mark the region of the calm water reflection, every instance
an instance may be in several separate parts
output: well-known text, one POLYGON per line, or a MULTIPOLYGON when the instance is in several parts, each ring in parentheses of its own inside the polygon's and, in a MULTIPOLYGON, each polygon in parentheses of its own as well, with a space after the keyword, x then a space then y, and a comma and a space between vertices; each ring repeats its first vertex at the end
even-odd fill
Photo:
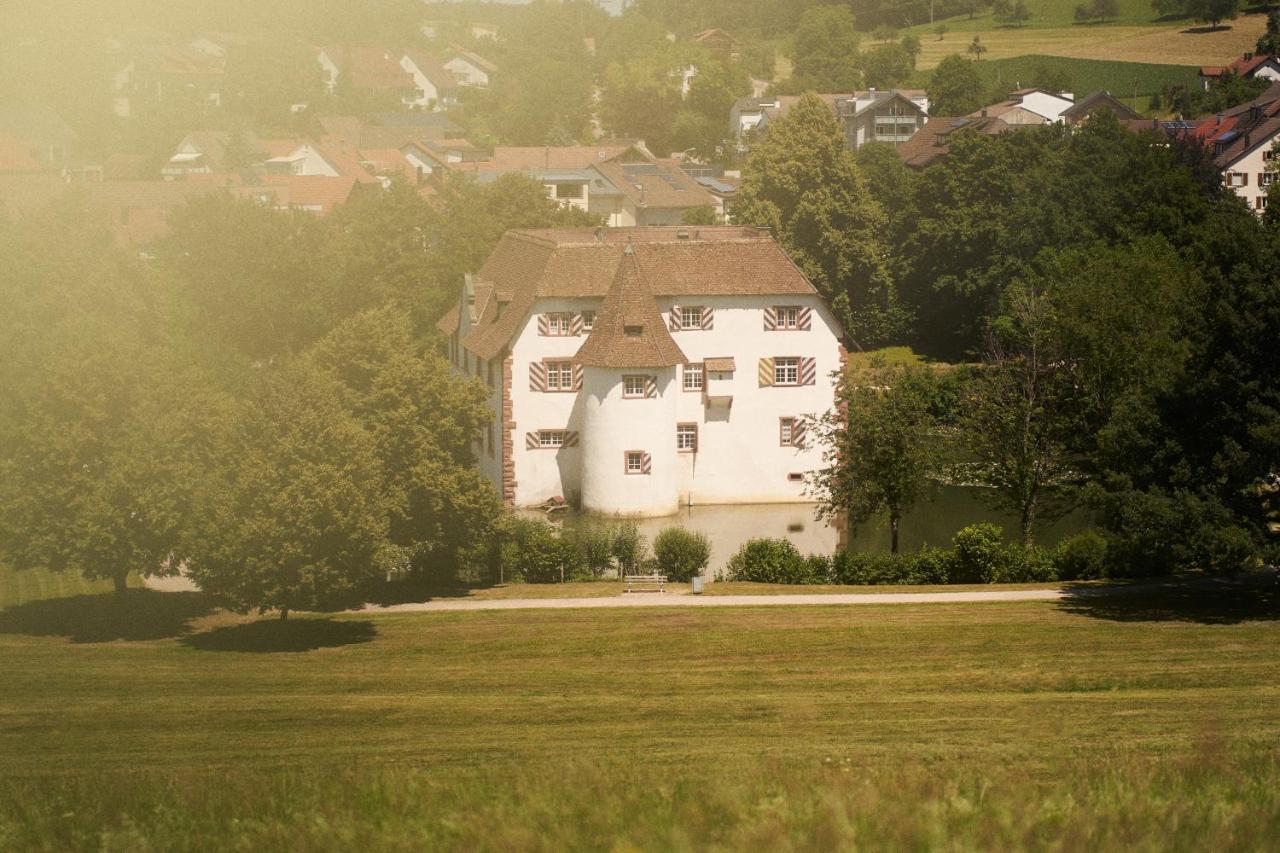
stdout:
MULTIPOLYGON (((815 519, 815 506, 804 504, 697 506, 683 509, 678 515, 651 519, 638 519, 634 522, 649 541, 664 528, 677 525, 706 534, 712 545, 710 572, 713 576, 748 539, 760 537, 789 538, 802 553, 832 554, 840 546, 841 536, 836 527, 815 519)), ((968 524, 991 522, 1004 527, 1007 536, 1017 537, 1017 518, 994 509, 983 499, 979 488, 937 485, 927 501, 922 502, 901 522, 900 537, 902 550, 916 550, 925 545, 947 547, 954 533, 968 524)), ((879 519, 857 528, 849 538, 850 547, 860 551, 888 552, 890 539, 887 519, 879 519)), ((1037 541, 1048 546, 1088 526, 1089 518, 1086 512, 1078 511, 1064 518, 1038 527, 1037 541)), ((610 520, 586 516, 571 511, 559 515, 556 520, 571 528, 585 524, 614 523, 610 520)))

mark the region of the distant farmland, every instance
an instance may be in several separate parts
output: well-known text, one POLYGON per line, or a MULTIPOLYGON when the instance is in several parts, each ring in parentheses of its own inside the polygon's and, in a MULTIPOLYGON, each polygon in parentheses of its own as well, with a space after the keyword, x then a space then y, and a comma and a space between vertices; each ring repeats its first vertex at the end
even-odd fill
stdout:
MULTIPOLYGON (((1170 86, 1180 85, 1190 87, 1198 86, 1198 67, 1192 66, 1081 59, 1042 55, 1030 55, 977 63, 978 68, 993 90, 1001 85, 1010 90, 1033 79, 1041 69, 1046 67, 1067 77, 1077 97, 1103 90, 1108 91, 1142 113, 1148 110, 1150 97, 1170 86)), ((911 85, 927 86, 928 72, 918 72, 911 85)))

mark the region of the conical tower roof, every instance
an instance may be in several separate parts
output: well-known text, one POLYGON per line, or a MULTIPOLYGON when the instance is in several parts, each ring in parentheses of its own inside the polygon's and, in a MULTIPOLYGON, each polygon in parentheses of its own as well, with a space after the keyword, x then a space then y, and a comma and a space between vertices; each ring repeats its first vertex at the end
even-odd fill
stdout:
POLYGON ((632 245, 627 244, 610 288, 597 315, 593 330, 578 352, 575 360, 584 366, 611 368, 662 368, 687 363, 686 357, 669 333, 632 245))

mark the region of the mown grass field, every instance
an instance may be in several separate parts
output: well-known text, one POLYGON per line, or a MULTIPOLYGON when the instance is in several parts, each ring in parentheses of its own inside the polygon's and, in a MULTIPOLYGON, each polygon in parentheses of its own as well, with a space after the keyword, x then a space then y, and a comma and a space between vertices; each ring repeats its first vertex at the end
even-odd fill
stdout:
POLYGON ((1204 592, 1069 603, 700 610, 508 612, 388 615, 253 621, 215 612, 200 595, 136 590, 119 602, 111 593, 26 603, 0 614, 0 850, 288 850, 839 849, 846 848, 1263 849, 1280 836, 1280 605, 1271 589, 1218 597, 1204 592))
POLYGON ((1211 31, 1191 20, 1156 21, 1149 3, 1126 2, 1122 8, 1129 11, 1116 20, 1104 23, 1076 24, 1070 19, 1076 4, 1054 0, 1029 2, 1034 17, 1022 27, 1000 26, 988 16, 951 18, 944 22, 949 30, 940 41, 931 26, 923 25, 910 30, 922 40, 918 68, 931 69, 946 56, 955 53, 967 56, 966 49, 976 34, 987 48, 982 62, 1033 55, 1047 55, 1085 59, 1181 66, 1222 65, 1253 49, 1259 36, 1265 29, 1265 14, 1246 14, 1211 31))

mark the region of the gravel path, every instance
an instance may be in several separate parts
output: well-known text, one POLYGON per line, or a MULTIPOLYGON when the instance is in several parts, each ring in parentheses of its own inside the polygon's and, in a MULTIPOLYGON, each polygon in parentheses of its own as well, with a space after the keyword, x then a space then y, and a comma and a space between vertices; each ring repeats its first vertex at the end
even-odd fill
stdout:
MULTIPOLYGON (((722 607, 813 606, 890 604, 1012 602, 1027 601, 1054 601, 1081 596, 1081 591, 1025 590, 868 594, 862 593, 749 595, 702 595, 659 593, 620 594, 616 597, 482 600, 448 599, 386 606, 366 605, 360 612, 392 613, 503 610, 658 607, 722 607)), ((1089 594, 1105 593, 1103 588, 1089 594)))

